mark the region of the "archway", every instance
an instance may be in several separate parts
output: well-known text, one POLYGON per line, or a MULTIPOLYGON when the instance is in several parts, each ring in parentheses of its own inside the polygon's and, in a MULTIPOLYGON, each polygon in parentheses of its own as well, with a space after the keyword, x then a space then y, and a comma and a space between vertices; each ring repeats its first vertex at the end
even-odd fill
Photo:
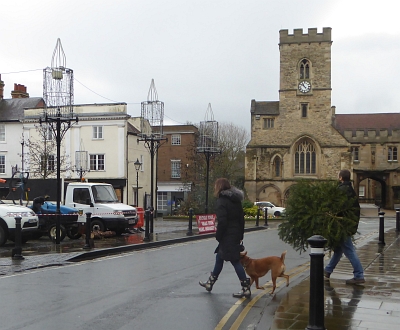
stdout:
POLYGON ((358 192, 359 200, 360 203, 365 203, 374 204, 378 206, 382 205, 382 195, 386 195, 382 193, 383 189, 382 188, 382 182, 371 178, 366 178, 359 182, 358 192))
POLYGON ((289 186, 284 192, 283 205, 283 207, 286 207, 286 201, 288 200, 290 193, 291 187, 293 187, 293 185, 289 186))
POLYGON ((278 187, 274 185, 270 184, 269 185, 263 186, 258 192, 258 196, 257 200, 260 201, 267 201, 272 203, 277 206, 282 206, 282 196, 280 191, 278 187))
POLYGON ((359 198, 360 203, 371 203, 383 208, 388 207, 388 203, 387 188, 386 180, 388 179, 390 174, 380 171, 364 171, 354 170, 354 187, 359 198))

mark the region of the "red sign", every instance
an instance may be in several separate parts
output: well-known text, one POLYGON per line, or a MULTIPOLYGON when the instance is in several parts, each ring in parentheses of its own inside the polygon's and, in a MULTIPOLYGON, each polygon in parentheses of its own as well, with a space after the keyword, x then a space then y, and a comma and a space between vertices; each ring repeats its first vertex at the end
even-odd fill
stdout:
POLYGON ((199 233, 205 233, 216 232, 215 222, 216 218, 216 214, 202 214, 200 215, 196 215, 196 219, 198 228, 199 229, 199 233))

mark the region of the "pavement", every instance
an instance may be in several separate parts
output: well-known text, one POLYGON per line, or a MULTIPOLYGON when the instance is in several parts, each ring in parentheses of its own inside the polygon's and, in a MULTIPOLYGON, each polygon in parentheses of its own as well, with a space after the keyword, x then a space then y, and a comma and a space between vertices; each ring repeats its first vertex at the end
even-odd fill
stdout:
MULTIPOLYGON (((345 280, 353 277, 352 267, 346 257, 342 258, 329 280, 324 280, 324 316, 322 324, 312 324, 318 318, 310 318, 310 277, 308 277, 299 284, 291 289, 282 299, 274 315, 274 320, 270 330, 287 329, 313 329, 346 330, 354 329, 367 330, 386 329, 384 330, 399 329, 400 319, 400 239, 395 227, 384 233, 384 244, 379 244, 378 235, 369 238, 361 237, 356 241, 357 253, 364 268, 365 285, 346 285, 345 280)), ((376 208, 362 209, 362 216, 378 218, 376 208)), ((395 218, 395 210, 383 210, 386 217, 395 218)), ((325 259, 325 265, 330 257, 327 253, 325 259)))
MULTIPOLYGON (((393 228, 385 232, 385 245, 378 243, 378 234, 368 237, 359 237, 356 241, 357 252, 364 268, 366 283, 361 286, 346 285, 344 280, 353 277, 351 265, 346 258, 342 259, 328 281, 324 280, 324 323, 322 327, 309 325, 310 287, 310 280, 309 275, 296 286, 291 287, 284 296, 280 297, 281 301, 273 317, 273 323, 269 330, 288 329, 314 329, 343 330, 358 329, 362 330, 371 329, 398 330, 400 322, 400 242, 399 233, 393 228)), ((46 238, 24 244, 21 253, 24 259, 20 260, 12 260, 11 254, 13 243, 0 248, 0 276, 6 276, 39 268, 64 265, 73 262, 136 250, 149 248, 193 240, 214 237, 213 233, 200 235, 194 221, 192 234, 188 236, 188 222, 156 219, 154 223, 154 231, 149 242, 143 241, 144 233, 130 234, 98 240, 94 240, 94 248, 85 248, 86 239, 72 240, 66 238, 58 245, 46 238)), ((361 216, 377 218, 377 208, 373 206, 362 207, 361 216)), ((253 222, 246 222, 246 231, 259 230, 265 229, 264 222, 261 218, 258 226, 253 222)), ((396 214, 395 210, 383 210, 386 217, 395 218, 396 214)), ((269 228, 275 228, 280 223, 275 221, 268 221, 269 228)), ((257 327, 261 329, 266 329, 261 320, 257 327)), ((330 256, 325 255, 326 262, 330 256)))

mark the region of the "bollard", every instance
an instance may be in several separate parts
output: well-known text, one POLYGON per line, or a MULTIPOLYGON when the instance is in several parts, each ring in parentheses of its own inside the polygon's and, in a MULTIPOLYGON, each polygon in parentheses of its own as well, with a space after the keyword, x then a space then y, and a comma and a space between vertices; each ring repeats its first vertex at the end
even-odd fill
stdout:
POLYGON ((193 235, 192 228, 193 214, 193 210, 191 207, 189 210, 189 224, 188 231, 186 235, 188 236, 192 236, 193 235))
POLYGON ((147 242, 150 241, 149 228, 150 214, 150 210, 148 209, 146 210, 145 211, 145 238, 144 236, 143 241, 147 242))
POLYGON ((85 244, 83 248, 84 249, 90 249, 92 248, 90 243, 91 231, 91 214, 93 214, 89 212, 87 213, 86 214, 86 231, 85 244))
POLYGON ((396 208, 396 232, 399 232, 400 230, 400 208, 396 208))
POLYGON ((260 226, 259 225, 260 209, 260 208, 257 208, 256 224, 256 227, 260 226))
POLYGON ((269 226, 268 223, 268 209, 269 208, 265 207, 264 212, 265 217, 265 221, 264 226, 268 227, 269 226))
POLYGON ((12 249, 12 260, 21 260, 25 259, 22 255, 22 249, 21 244, 22 246, 21 233, 21 222, 22 218, 20 216, 16 216, 18 217, 15 217, 15 247, 16 248, 12 249))
POLYGON ((150 207, 150 234, 153 234, 154 230, 154 208, 152 207, 150 207))
POLYGON ((325 330, 324 321, 324 278, 323 274, 324 268, 324 247, 327 241, 323 236, 318 235, 314 235, 307 240, 311 248, 310 259, 311 257, 310 266, 310 284, 309 307, 309 322, 306 330, 325 330))
POLYGON ((383 212, 379 212, 379 235, 378 244, 385 245, 384 236, 384 216, 385 212, 381 211, 383 212))

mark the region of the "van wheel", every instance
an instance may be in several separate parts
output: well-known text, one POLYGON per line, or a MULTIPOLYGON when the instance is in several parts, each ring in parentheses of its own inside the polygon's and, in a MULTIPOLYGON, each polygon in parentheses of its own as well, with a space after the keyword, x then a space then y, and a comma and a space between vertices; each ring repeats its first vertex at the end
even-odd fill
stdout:
MULTIPOLYGON (((54 225, 51 225, 48 231, 49 238, 55 241, 56 239, 56 224, 52 224, 54 225)), ((64 239, 66 235, 66 230, 64 226, 60 225, 60 241, 64 240, 64 239)))
POLYGON ((7 239, 4 228, 1 225, 0 228, 0 246, 6 245, 5 244, 7 240, 7 239))
POLYGON ((105 231, 105 227, 102 221, 100 220, 92 220, 91 223, 91 230, 94 232, 99 231, 103 232, 105 231))

